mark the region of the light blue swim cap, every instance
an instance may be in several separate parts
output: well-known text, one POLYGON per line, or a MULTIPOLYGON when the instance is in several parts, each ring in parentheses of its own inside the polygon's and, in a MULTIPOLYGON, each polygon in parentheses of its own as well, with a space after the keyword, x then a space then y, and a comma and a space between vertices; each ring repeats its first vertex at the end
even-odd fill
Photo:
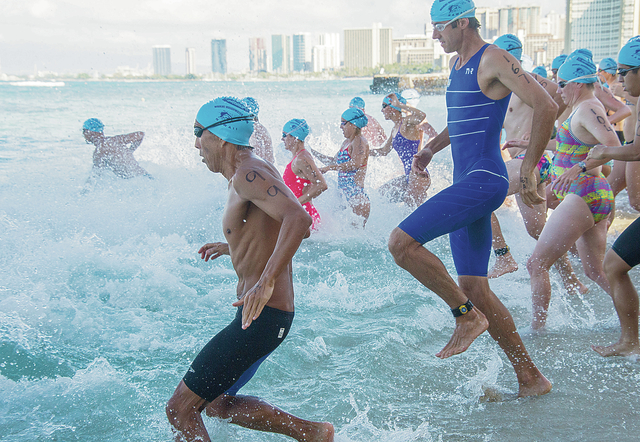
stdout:
POLYGON ((578 49, 569 55, 558 71, 558 78, 561 78, 566 81, 580 83, 593 83, 597 81, 597 70, 592 58, 592 52, 587 49, 578 49))
POLYGON ((543 66, 537 66, 537 67, 533 69, 532 73, 540 76, 543 78, 547 78, 547 71, 545 67, 543 66))
POLYGON ((104 125, 99 119, 95 118, 90 118, 83 123, 83 130, 87 130, 89 131, 103 133, 104 125))
POLYGON ((447 22, 455 19, 464 18, 470 18, 475 17, 475 6, 472 0, 434 0, 430 13, 432 22, 447 22))
POLYGON ((552 61, 552 65, 551 69, 559 69, 562 64, 563 64, 567 57, 567 55, 566 54, 562 54, 558 56, 552 61))
POLYGON ((197 113, 196 121, 212 133, 227 142, 240 146, 249 146, 249 140, 253 132, 255 116, 240 99, 233 97, 219 97, 203 105, 197 113))
POLYGON ((522 43, 516 35, 512 34, 505 34, 496 39, 497 40, 493 43, 500 48, 510 53, 520 62, 522 58, 523 47, 522 43))
POLYGON ((353 123, 356 127, 361 128, 365 127, 368 123, 368 119, 365 115, 363 111, 357 108, 350 108, 343 112, 341 117, 348 123, 353 123))
POLYGON ((357 108, 364 111, 365 107, 365 103, 363 99, 360 97, 355 97, 350 101, 349 106, 351 108, 357 108))
POLYGON ((259 106, 257 101, 252 97, 246 97, 241 100, 244 103, 251 113, 257 116, 259 112, 259 106))
POLYGON ((631 67, 635 67, 640 66, 640 38, 636 39, 632 39, 621 48, 618 55, 618 63, 631 67))
POLYGON ((631 37, 628 41, 627 43, 629 43, 633 41, 637 41, 640 40, 640 35, 636 35, 638 36, 631 37))
POLYGON ((304 119, 293 119, 284 124, 283 130, 283 134, 292 136, 296 138, 301 141, 304 141, 308 135, 310 131, 310 129, 307 123, 304 119))
POLYGON ((609 73, 615 75, 617 71, 617 65, 616 61, 612 58, 611 57, 607 57, 607 58, 602 59, 599 64, 599 69, 609 73))
MULTIPOLYGON (((396 110, 401 112, 401 109, 395 106, 391 105, 391 99, 389 95, 383 99, 383 104, 385 104, 390 107, 396 110)), ((397 97, 399 102, 403 104, 407 103, 406 99, 399 93, 395 93, 396 97, 397 97)))

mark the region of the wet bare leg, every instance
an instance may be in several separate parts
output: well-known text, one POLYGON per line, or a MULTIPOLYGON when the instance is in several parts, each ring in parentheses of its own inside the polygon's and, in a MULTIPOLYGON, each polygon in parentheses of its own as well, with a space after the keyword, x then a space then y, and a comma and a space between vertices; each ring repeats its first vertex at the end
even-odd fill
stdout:
POLYGON ((283 411, 256 397, 248 396, 234 396, 222 395, 213 402, 207 405, 205 409, 207 416, 230 420, 231 423, 247 428, 260 431, 286 435, 302 442, 332 442, 334 438, 334 428, 332 424, 324 422, 315 422, 304 420, 283 411))
MULTIPOLYGON (((438 295, 452 308, 456 308, 468 301, 468 297, 455 282, 448 273, 443 263, 433 254, 400 229, 396 228, 392 231, 389 241, 389 249, 397 264, 407 271, 426 287, 438 295)), ((468 314, 456 318, 456 328, 449 342, 436 356, 444 358, 464 352, 478 336, 488 328, 488 321, 480 309, 474 308, 468 314)))
POLYGON ((617 343, 607 346, 592 346, 592 349, 601 355, 606 357, 611 356, 623 356, 636 355, 640 354, 640 347, 638 333, 638 319, 639 307, 638 294, 628 274, 632 267, 631 267, 615 253, 611 248, 605 255, 604 266, 607 277, 611 285, 611 294, 619 319, 621 327, 621 337, 617 343))
POLYGON ((498 219, 494 212, 491 216, 492 238, 492 246, 495 251, 507 249, 506 253, 498 254, 496 252, 496 260, 493 267, 488 271, 488 278, 496 278, 508 273, 514 272, 518 270, 518 265, 508 249, 506 242, 502 233, 498 219))
POLYGON ((459 285, 472 302, 484 312, 489 323, 488 331, 492 337, 501 347, 512 364, 517 376, 519 387, 518 397, 542 395, 551 391, 552 385, 537 368, 525 348, 520 336, 517 331, 512 317, 507 309, 491 290, 487 278, 475 276, 459 276, 459 285))
POLYGON ((558 272, 565 288, 570 295, 574 295, 578 293, 583 295, 589 292, 589 288, 580 281, 574 271, 570 261, 566 252, 562 257, 555 262, 554 266, 558 272))
POLYGON ((209 436, 203 423, 201 413, 207 402, 198 396, 189 389, 182 380, 166 406, 166 413, 174 432, 174 441, 179 442, 199 441, 206 442, 210 442, 209 436))

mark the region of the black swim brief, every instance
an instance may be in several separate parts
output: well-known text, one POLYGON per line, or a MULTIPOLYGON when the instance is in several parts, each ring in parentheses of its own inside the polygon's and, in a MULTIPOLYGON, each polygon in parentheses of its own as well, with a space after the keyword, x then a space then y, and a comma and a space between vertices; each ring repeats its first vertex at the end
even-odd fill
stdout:
POLYGON ((613 251, 631 267, 633 267, 640 264, 640 218, 637 218, 634 222, 623 231, 614 243, 612 247, 613 251))
POLYGON ((237 311, 235 319, 208 342, 196 357, 190 367, 183 380, 189 389, 202 398, 211 402, 224 393, 235 395, 239 389, 247 383, 267 356, 280 345, 286 337, 290 329, 294 316, 294 312, 288 312, 265 306, 259 317, 246 330, 242 330, 242 305, 237 311))

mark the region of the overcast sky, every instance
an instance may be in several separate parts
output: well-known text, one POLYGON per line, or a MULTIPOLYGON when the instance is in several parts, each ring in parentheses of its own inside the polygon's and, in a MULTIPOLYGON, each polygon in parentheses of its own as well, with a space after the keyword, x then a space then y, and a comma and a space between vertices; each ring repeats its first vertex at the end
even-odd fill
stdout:
MULTIPOLYGON (((392 28, 394 37, 423 33, 432 1, 404 0, 277 0, 0 0, 0 72, 10 74, 31 74, 36 70, 63 73, 95 72, 112 73, 119 66, 144 68, 152 62, 152 45, 171 45, 174 73, 184 74, 184 53, 186 47, 195 47, 198 72, 208 72, 210 68, 210 39, 223 38, 227 40, 228 66, 230 73, 248 69, 248 38, 264 37, 270 45, 271 34, 291 34, 300 32, 323 33, 341 33, 344 28, 369 28, 375 21, 392 28)), ((543 15, 552 10, 564 13, 564 1, 542 0, 477 0, 476 6, 492 6, 540 4, 543 15)))

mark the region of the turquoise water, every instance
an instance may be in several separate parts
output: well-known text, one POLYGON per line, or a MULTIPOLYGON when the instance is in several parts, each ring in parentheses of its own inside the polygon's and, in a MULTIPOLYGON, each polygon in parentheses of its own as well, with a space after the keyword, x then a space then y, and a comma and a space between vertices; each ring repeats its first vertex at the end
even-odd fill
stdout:
MULTIPOLYGON (((220 82, 71 82, 56 88, 14 86, 0 83, 0 389, 0 439, 8 441, 129 441, 170 440, 171 432, 164 413, 164 406, 197 351, 232 318, 236 278, 227 257, 205 264, 195 252, 203 243, 223 239, 220 224, 227 182, 206 169, 193 145, 192 123, 200 105, 219 95, 256 96, 261 106, 260 119, 276 138, 285 122, 294 117, 306 118, 313 130, 309 144, 326 153, 336 152, 342 139, 338 118, 353 96, 362 95, 369 112, 381 121, 380 96, 367 94, 369 80, 345 81, 228 83, 220 82), (84 184, 91 170, 91 149, 81 136, 81 121, 94 116, 105 121, 107 135, 142 130, 147 134, 135 157, 156 179, 120 180, 106 176, 90 188, 84 184)), ((501 208, 498 214, 520 270, 490 283, 493 289, 511 311, 530 354, 555 387, 548 396, 516 401, 517 383, 507 359, 486 333, 464 354, 443 361, 433 356, 448 340, 454 324, 446 305, 395 265, 386 247, 389 232, 408 214, 405 208, 379 197, 376 188, 403 171, 394 153, 387 158, 371 158, 366 190, 372 200, 372 213, 366 231, 355 230, 335 188, 336 175, 328 175, 330 188, 315 204, 325 220, 322 230, 303 243, 294 260, 296 320, 287 340, 264 364, 242 393, 257 395, 301 417, 335 423, 338 441, 635 441, 640 430, 640 368, 633 358, 602 358, 590 349, 590 343, 607 344, 618 339, 619 328, 611 300, 575 266, 591 292, 583 297, 565 294, 556 274, 552 274, 553 294, 547 333, 539 336, 528 331, 531 312, 529 280, 524 264, 534 248, 515 206, 501 208), (501 402, 480 400, 487 389, 501 402)), ((277 441, 285 437, 250 431, 206 418, 213 441, 277 441)), ((449 151, 443 151, 430 168, 434 182, 431 193, 446 186, 452 177, 449 151)), ((438 131, 445 127, 444 97, 422 97, 420 105, 438 131)), ((447 238, 439 238, 429 246, 453 273, 447 238)), ((277 165, 282 171, 290 156, 275 138, 277 165)), ((623 192, 617 199, 621 215, 634 217, 623 192)), ((636 268, 631 278, 640 281, 636 268)))

